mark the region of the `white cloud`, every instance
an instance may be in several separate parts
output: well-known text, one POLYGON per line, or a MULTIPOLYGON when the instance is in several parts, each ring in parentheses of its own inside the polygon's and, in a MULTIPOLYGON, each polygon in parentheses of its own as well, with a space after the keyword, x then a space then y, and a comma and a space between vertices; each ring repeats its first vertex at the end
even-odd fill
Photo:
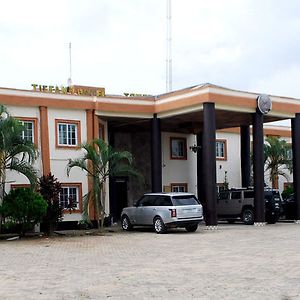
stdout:
MULTIPOLYGON (((71 1, 67 0, 42 1, 32 0, 11 0, 2 2, 2 15, 0 21, 0 36, 1 40, 0 55, 0 86, 19 88, 29 88, 32 81, 47 84, 66 84, 68 76, 68 43, 72 40, 73 82, 79 84, 105 86, 110 93, 121 93, 125 91, 152 93, 156 94, 163 93, 165 89, 166 23, 166 0, 156 0, 100 0, 71 1)), ((225 0, 202 1, 194 0, 172 0, 173 48, 173 88, 177 89, 205 82, 210 82, 238 89, 265 91, 272 94, 277 93, 292 96, 300 96, 297 87, 297 80, 299 76, 300 28, 300 20, 298 14, 300 7, 299 1, 291 0, 287 4, 279 0, 225 0)))

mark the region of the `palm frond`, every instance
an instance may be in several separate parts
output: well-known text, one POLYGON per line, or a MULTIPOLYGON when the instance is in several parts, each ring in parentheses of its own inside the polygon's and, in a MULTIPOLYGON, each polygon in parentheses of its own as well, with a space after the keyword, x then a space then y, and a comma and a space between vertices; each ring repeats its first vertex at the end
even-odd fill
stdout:
POLYGON ((31 187, 35 187, 37 182, 37 176, 36 171, 32 166, 27 163, 23 161, 20 161, 16 159, 12 159, 6 167, 7 169, 12 170, 13 170, 26 176, 30 182, 30 184, 33 186, 31 187))

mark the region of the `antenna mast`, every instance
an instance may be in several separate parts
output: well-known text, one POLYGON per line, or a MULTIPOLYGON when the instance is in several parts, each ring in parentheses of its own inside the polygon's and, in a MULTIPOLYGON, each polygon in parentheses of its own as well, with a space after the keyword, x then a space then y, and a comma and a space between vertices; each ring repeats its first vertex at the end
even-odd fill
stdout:
POLYGON ((68 82, 68 86, 71 86, 72 84, 72 68, 71 53, 71 41, 69 44, 69 75, 68 82))
POLYGON ((167 36, 166 41, 167 45, 166 64, 166 91, 171 93, 172 89, 172 42, 172 29, 171 24, 172 26, 171 19, 172 21, 171 12, 171 0, 167 0, 167 36))

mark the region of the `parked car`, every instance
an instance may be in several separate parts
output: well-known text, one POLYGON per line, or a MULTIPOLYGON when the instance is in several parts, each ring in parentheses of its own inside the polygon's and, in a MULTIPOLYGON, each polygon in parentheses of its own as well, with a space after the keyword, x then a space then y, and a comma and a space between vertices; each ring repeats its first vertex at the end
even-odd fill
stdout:
POLYGON ((283 215, 284 215, 286 219, 292 219, 292 220, 296 219, 296 207, 294 194, 291 194, 290 196, 283 200, 282 205, 283 211, 283 215))
MULTIPOLYGON (((242 188, 238 189, 233 189, 225 191, 220 192, 218 196, 217 204, 217 208, 218 218, 227 220, 229 223, 233 223, 238 219, 242 220, 246 224, 251 226, 254 222, 254 189, 249 189, 242 188)), ((282 206, 282 201, 281 196, 278 190, 271 189, 267 189, 264 191, 265 207, 265 218, 268 223, 273 224, 277 222, 281 214, 282 206)))
POLYGON ((202 206, 194 195, 189 193, 147 193, 140 199, 136 203, 133 207, 127 207, 122 210, 121 215, 121 223, 123 230, 130 230, 135 226, 152 226, 156 233, 165 233, 168 228, 181 227, 185 228, 189 232, 196 232, 198 225, 203 219, 203 210, 202 206))

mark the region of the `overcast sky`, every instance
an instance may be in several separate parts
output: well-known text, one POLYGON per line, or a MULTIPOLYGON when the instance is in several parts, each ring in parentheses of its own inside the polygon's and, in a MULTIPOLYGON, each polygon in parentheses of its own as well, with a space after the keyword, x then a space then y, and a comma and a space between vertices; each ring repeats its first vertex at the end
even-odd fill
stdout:
MULTIPOLYGON (((81 0, 65 1, 1 0, 0 32, 0 87, 31 89, 31 83, 50 85, 66 85, 69 74, 68 44, 72 41, 72 80, 74 84, 105 87, 108 93, 121 94, 125 92, 160 94, 166 91, 165 67, 166 55, 166 0, 81 0)), ((235 89, 295 97, 300 97, 300 1, 296 0, 172 0, 172 14, 173 90, 207 82, 235 89)))

